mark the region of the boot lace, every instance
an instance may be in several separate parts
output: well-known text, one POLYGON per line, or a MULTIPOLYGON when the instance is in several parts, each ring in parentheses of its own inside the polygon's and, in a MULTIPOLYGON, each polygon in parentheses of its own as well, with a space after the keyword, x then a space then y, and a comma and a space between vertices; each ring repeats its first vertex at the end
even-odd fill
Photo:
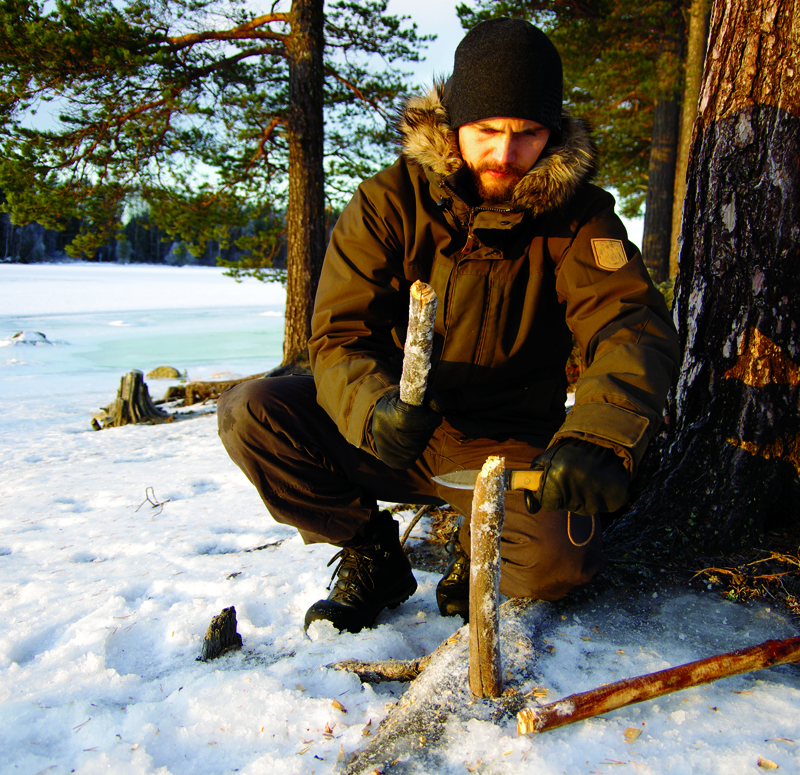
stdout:
POLYGON ((328 568, 339 559, 339 563, 334 570, 327 588, 329 591, 334 584, 334 580, 338 575, 341 586, 336 585, 342 594, 351 591, 357 593, 359 587, 369 589, 375 589, 375 584, 370 572, 370 558, 363 554, 349 547, 345 547, 335 554, 327 564, 328 568), (353 572, 341 575, 343 570, 349 570, 353 572))

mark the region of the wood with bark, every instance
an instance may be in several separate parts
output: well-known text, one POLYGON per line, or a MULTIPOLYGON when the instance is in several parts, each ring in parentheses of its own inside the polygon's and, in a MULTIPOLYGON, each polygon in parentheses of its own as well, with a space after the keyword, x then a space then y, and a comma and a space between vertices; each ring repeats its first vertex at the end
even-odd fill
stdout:
POLYGON ((194 381, 186 383, 183 387, 184 405, 189 406, 205 402, 211 400, 216 400, 227 389, 241 383, 266 376, 265 373, 231 380, 194 381))
POLYGON ((797 504, 800 500, 800 347, 800 242, 797 238, 800 181, 800 0, 744 0, 734 3, 717 0, 712 10, 708 51, 690 159, 679 274, 675 292, 674 313, 682 355, 677 384, 668 400, 665 437, 651 460, 647 484, 631 511, 613 523, 603 539, 614 553, 645 552, 649 561, 694 559, 701 550, 705 556, 759 546, 770 529, 798 535, 797 504))
POLYGON ((400 382, 400 399, 409 405, 420 406, 424 399, 430 367, 430 361, 433 342, 434 324, 438 300, 436 293, 431 286, 418 279, 411 287, 410 293, 408 330, 404 347, 404 354, 402 374, 400 382))
POLYGON ((776 665, 800 661, 800 636, 780 641, 771 640, 757 646, 707 658, 657 672, 620 681, 586 692, 569 696, 557 702, 532 709, 528 707, 517 714, 519 735, 545 731, 592 717, 626 706, 727 677, 770 667, 776 665))
POLYGON ((433 655, 429 654, 419 658, 410 660, 388 660, 368 661, 353 659, 348 659, 329 664, 328 667, 353 673, 359 677, 362 682, 371 683, 378 683, 395 681, 408 682, 417 678, 424 670, 430 662, 433 655))
POLYGON ((503 690, 499 641, 499 622, 498 605, 500 570, 500 541, 504 520, 504 457, 490 456, 482 468, 475 485, 471 518, 471 543, 469 609, 469 637, 470 641, 469 686, 476 697, 499 697, 503 690))
POLYGON ((169 422, 172 418, 169 414, 159 409, 154 405, 143 377, 143 372, 139 370, 133 370, 122 377, 117 396, 111 404, 92 415, 92 427, 97 430, 113 427, 119 427, 129 424, 169 422))
POLYGON ((227 389, 246 381, 266 377, 281 376, 290 374, 299 375, 311 375, 311 370, 307 359, 281 365, 267 372, 230 380, 191 381, 184 385, 173 386, 168 389, 162 401, 156 403, 163 403, 174 400, 183 399, 186 406, 192 405, 210 400, 215 401, 227 389))

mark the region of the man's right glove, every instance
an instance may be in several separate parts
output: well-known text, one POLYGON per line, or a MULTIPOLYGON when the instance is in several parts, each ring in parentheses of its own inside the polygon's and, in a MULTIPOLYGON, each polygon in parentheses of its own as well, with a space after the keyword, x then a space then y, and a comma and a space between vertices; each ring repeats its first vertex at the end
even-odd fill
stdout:
POLYGON ((408 469, 422 454, 434 432, 442 421, 441 404, 435 397, 426 396, 422 406, 416 406, 403 402, 399 396, 399 387, 395 387, 380 399, 374 408, 371 428, 376 451, 381 461, 395 469, 408 469))
POLYGON ((526 507, 531 514, 536 513, 541 508, 547 511, 565 510, 587 516, 615 512, 627 503, 630 477, 621 459, 614 451, 583 440, 568 438, 558 443, 533 460, 531 469, 543 471, 538 490, 525 492, 526 507))

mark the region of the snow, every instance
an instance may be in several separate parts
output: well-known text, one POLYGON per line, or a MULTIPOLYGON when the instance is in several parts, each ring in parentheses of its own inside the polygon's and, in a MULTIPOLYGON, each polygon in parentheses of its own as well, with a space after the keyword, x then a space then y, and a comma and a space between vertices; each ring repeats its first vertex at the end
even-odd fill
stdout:
MULTIPOLYGON (((283 290, 251 280, 238 285, 216 268, 74 265, 0 266, 0 466, 0 773, 83 773, 300 775, 341 771, 340 749, 346 758, 364 746, 405 688, 398 683, 363 687, 355 676, 325 667, 340 659, 410 659, 430 652, 456 631, 459 621, 440 617, 435 602, 436 575, 417 571, 419 590, 403 607, 381 614, 374 630, 341 635, 324 622, 302 631, 304 611, 325 593, 334 549, 324 545, 304 546, 292 529, 272 522, 253 489, 219 444, 212 407, 174 424, 91 431, 91 412, 111 402, 124 372, 170 364, 192 378, 264 372, 281 361, 283 290), (245 647, 206 664, 195 660, 211 617, 233 604, 245 647), (17 332, 43 333, 51 346, 11 341, 17 332)), ((800 673, 796 666, 782 666, 679 692, 533 737, 516 737, 515 720, 450 719, 440 773, 721 773, 757 772, 759 757, 775 762, 784 772, 800 772, 800 673), (633 743, 623 737, 631 726, 643 731, 633 743)), ((627 590, 569 609, 541 637, 553 645, 538 656, 536 683, 549 691, 530 703, 550 702, 609 682, 797 633, 796 624, 762 604, 733 605, 711 590, 702 594, 663 587, 653 596, 627 590)), ((154 399, 175 381, 148 380, 154 399)), ((407 525, 414 512, 399 514, 407 525)))

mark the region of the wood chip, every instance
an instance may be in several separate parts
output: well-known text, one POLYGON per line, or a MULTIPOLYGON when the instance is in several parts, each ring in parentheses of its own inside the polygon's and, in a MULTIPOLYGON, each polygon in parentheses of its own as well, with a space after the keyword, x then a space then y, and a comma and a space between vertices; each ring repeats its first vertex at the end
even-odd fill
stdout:
POLYGON ((640 728, 627 727, 623 734, 624 741, 629 744, 633 743, 638 739, 642 732, 640 728))
POLYGON ((334 699, 331 704, 335 709, 339 710, 344 713, 347 713, 347 710, 345 708, 338 700, 334 699))

